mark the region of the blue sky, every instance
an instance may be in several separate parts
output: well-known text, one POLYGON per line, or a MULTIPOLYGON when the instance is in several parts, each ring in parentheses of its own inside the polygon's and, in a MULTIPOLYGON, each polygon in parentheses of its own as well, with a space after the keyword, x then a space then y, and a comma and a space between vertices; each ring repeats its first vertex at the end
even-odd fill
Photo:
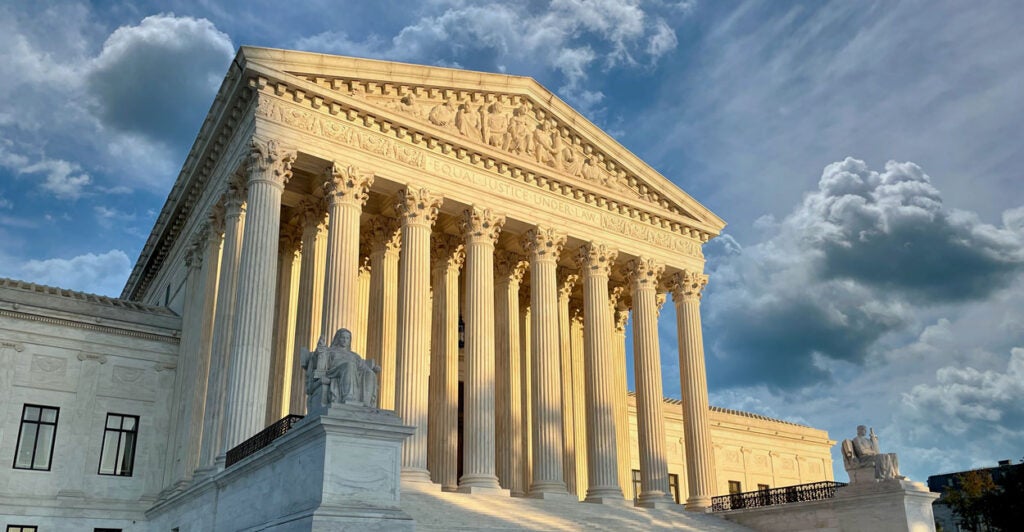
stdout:
MULTIPOLYGON (((709 284, 703 307, 711 402, 826 428, 834 439, 851 437, 857 424, 872 425, 912 478, 1024 457, 1024 151, 1020 134, 1024 108, 1024 6, 1018 2, 759 2, 563 0, 492 4, 454 0, 406 2, 246 2, 246 8, 214 0, 199 2, 6 3, 0 13, 0 275, 117 296, 238 46, 245 44, 379 58, 533 76, 730 223, 724 235, 707 245, 709 284)), ((679 396, 674 312, 668 304, 661 320, 665 393, 679 396)), ((837 478, 846 479, 836 450, 837 478)))

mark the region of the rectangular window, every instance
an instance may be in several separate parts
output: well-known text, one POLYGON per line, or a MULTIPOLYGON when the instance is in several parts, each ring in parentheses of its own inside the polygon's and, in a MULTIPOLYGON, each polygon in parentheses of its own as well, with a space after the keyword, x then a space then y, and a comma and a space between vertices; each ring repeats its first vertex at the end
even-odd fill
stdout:
POLYGON ((632 478, 634 497, 634 503, 638 500, 638 496, 641 490, 641 478, 639 470, 632 470, 632 478))
POLYGON ((768 484, 758 484, 756 488, 760 491, 767 491, 770 489, 768 484))
POLYGON ((98 473, 101 475, 132 476, 138 428, 138 416, 115 414, 107 414, 98 473))
POLYGON ((681 503, 680 502, 679 489, 679 478, 677 474, 673 474, 669 473, 669 486, 672 497, 677 504, 681 503))
POLYGON ((60 408, 26 404, 23 409, 13 468, 22 469, 50 471, 56 430, 60 408))
POLYGON ((6 529, 7 532, 37 532, 37 527, 29 525, 8 525, 6 529))
POLYGON ((742 487, 740 481, 728 480, 729 490, 729 494, 737 494, 742 493, 742 487))

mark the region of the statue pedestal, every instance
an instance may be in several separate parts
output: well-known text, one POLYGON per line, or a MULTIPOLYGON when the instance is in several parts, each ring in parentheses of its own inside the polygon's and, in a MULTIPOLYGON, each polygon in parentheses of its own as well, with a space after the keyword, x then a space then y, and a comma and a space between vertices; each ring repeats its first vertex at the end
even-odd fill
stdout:
POLYGON ((935 531, 932 503, 940 495, 929 491, 924 484, 907 480, 892 479, 880 481, 871 480, 855 482, 838 489, 832 502, 841 530, 869 530, 881 532, 931 532, 935 531))
POLYGON ((286 434, 259 451, 211 477, 195 483, 183 492, 160 502, 146 513, 155 530, 227 530, 250 529, 296 532, 339 530, 414 530, 413 520, 399 508, 401 447, 404 439, 413 433, 414 428, 405 426, 393 412, 346 405, 332 405, 320 414, 308 415, 286 434))

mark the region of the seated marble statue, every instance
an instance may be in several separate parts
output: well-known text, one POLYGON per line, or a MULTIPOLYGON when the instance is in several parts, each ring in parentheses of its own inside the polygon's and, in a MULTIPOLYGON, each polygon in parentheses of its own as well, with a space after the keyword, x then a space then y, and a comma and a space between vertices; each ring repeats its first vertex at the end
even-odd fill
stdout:
POLYGON ((320 394, 320 407, 326 407, 333 403, 353 404, 372 407, 376 407, 378 390, 378 375, 381 368, 371 361, 367 361, 351 350, 351 332, 346 329, 338 329, 329 347, 321 337, 315 352, 303 354, 302 365, 306 372, 308 407, 315 406, 316 395, 320 394))
POLYGON ((880 453, 877 437, 872 428, 869 435, 866 435, 867 428, 861 424, 857 429, 857 436, 851 440, 843 440, 841 448, 844 460, 844 466, 850 477, 850 482, 896 479, 905 479, 899 474, 898 456, 894 453, 880 453))

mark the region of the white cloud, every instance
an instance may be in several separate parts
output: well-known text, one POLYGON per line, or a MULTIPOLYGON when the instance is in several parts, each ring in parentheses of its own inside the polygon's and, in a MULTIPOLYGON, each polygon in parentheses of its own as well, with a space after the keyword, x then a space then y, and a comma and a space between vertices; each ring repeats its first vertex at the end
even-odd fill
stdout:
POLYGON ((546 9, 513 3, 480 4, 457 2, 432 4, 431 9, 445 9, 440 13, 433 12, 402 28, 391 40, 374 34, 359 41, 343 31, 328 31, 299 39, 293 44, 296 48, 322 52, 447 65, 457 64, 465 67, 538 76, 538 65, 561 74, 562 84, 559 90, 565 98, 584 112, 592 111, 605 97, 600 91, 585 88, 585 82, 596 68, 608 69, 653 63, 677 45, 675 33, 662 18, 650 15, 636 0, 552 0, 546 9))
POLYGON ((131 263, 126 253, 118 249, 113 249, 105 253, 99 254, 88 253, 67 259, 61 258, 53 258, 42 260, 30 260, 16 267, 11 271, 3 272, 4 276, 30 280, 32 282, 114 297, 118 297, 131 269, 131 263))
POLYGON ((758 222, 767 237, 759 243, 740 248, 733 239, 715 240, 708 248, 711 283, 708 290, 706 320, 710 329, 708 349, 720 363, 712 371, 723 385, 764 384, 783 387, 805 386, 833 378, 842 368, 833 362, 863 364, 886 335, 904 332, 930 309, 951 305, 985 301, 1012 285, 1024 271, 1024 232, 1018 224, 1020 210, 1007 211, 1003 227, 983 223, 973 213, 945 209, 941 195, 921 168, 912 163, 887 163, 883 171, 873 171, 862 161, 849 158, 825 167, 817 191, 811 193, 780 222, 766 217, 758 222))
POLYGON ((935 371, 935 383, 919 384, 903 395, 903 404, 912 411, 909 416, 919 423, 938 425, 956 435, 964 434, 970 429, 971 434, 981 434, 993 430, 1009 430, 1018 432, 1019 441, 1024 442, 1024 404, 1021 400, 1024 395, 1024 348, 1014 348, 1005 369, 980 371, 972 367, 946 366, 935 371))
POLYGON ((121 26, 108 37, 100 53, 89 65, 85 74, 86 86, 93 99, 96 113, 105 126, 124 132, 141 134, 149 140, 174 145, 185 143, 195 135, 198 125, 221 81, 235 51, 230 38, 205 19, 161 14, 144 18, 137 26, 121 26))
POLYGON ((856 2, 834 1, 802 5, 773 3, 701 4, 700 15, 709 17, 694 48, 700 59, 672 72, 661 84, 678 90, 666 91, 662 100, 635 121, 646 126, 632 131, 628 141, 644 148, 640 156, 663 164, 666 175, 685 175, 678 183, 730 222, 730 232, 744 240, 751 235, 750 222, 765 214, 782 215, 812 183, 813 171, 852 152, 875 165, 892 158, 909 159, 929 169, 935 182, 955 207, 971 210, 990 223, 999 212, 1021 204, 1019 181, 1024 153, 1012 139, 1024 107, 1019 88, 1024 86, 1024 41, 1018 37, 1023 4, 999 3, 972 5, 955 2, 902 2, 884 6, 856 2))
POLYGON ((22 174, 44 174, 46 179, 39 185, 45 190, 52 193, 59 199, 76 199, 82 196, 85 192, 86 187, 92 183, 92 179, 87 173, 83 172, 79 165, 58 159, 43 160, 17 170, 22 174))

